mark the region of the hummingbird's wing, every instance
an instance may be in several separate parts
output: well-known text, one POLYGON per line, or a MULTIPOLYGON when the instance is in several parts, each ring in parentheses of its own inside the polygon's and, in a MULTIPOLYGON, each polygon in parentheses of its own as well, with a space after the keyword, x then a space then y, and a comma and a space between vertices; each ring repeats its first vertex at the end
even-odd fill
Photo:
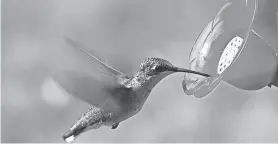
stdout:
POLYGON ((121 77, 116 77, 112 75, 106 75, 102 74, 96 75, 79 72, 65 70, 56 73, 52 75, 52 77, 55 83, 57 83, 59 87, 72 96, 89 104, 112 112, 116 112, 120 110, 121 106, 119 101, 124 94, 119 94, 121 93, 115 94, 115 90, 125 91, 129 92, 129 89, 125 87, 120 82, 125 80, 125 79, 121 77))
POLYGON ((91 60, 92 60, 98 64, 101 66, 99 67, 103 67, 107 72, 112 74, 116 76, 118 75, 122 75, 125 76, 125 74, 124 74, 118 70, 115 69, 109 65, 101 61, 100 59, 93 55, 89 52, 88 51, 89 49, 85 46, 74 41, 68 37, 65 36, 64 38, 67 43, 73 47, 80 50, 81 51, 91 58, 91 60))
POLYGON ((124 91, 129 89, 122 84, 128 80, 129 80, 128 76, 106 64, 100 60, 100 59, 88 52, 88 49, 84 46, 75 42, 69 38, 65 37, 66 42, 70 45, 86 54, 88 56, 94 61, 97 66, 94 66, 95 70, 101 72, 93 73, 86 73, 70 71, 69 70, 61 71, 52 75, 53 80, 64 90, 71 95, 77 98, 90 104, 104 109, 105 110, 113 110, 113 112, 117 111, 120 108, 118 100, 121 99, 121 95, 115 95, 115 89, 121 89, 124 91))

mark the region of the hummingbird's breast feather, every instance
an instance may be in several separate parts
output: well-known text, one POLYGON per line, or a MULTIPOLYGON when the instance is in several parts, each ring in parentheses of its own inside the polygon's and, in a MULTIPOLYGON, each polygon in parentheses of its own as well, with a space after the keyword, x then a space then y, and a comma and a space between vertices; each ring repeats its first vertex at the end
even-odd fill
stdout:
POLYGON ((122 106, 122 110, 118 117, 120 122, 127 119, 135 115, 140 112, 146 100, 150 93, 149 91, 143 89, 143 88, 139 88, 134 90, 128 95, 127 95, 121 99, 122 106))
POLYGON ((143 106, 151 92, 152 88, 164 77, 167 75, 160 75, 155 78, 149 78, 143 73, 139 71, 134 77, 127 81, 123 82, 123 85, 128 92, 123 95, 122 95, 119 93, 117 93, 121 95, 120 101, 121 107, 120 120, 122 121, 131 117, 136 114, 140 112, 143 106))

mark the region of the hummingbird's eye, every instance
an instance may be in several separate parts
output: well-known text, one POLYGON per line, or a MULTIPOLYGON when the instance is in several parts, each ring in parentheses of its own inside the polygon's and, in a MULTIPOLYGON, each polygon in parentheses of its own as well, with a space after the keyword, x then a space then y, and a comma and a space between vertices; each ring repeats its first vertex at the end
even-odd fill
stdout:
POLYGON ((165 68, 161 66, 157 66, 159 67, 155 67, 157 68, 155 69, 157 72, 161 72, 165 71, 165 68))

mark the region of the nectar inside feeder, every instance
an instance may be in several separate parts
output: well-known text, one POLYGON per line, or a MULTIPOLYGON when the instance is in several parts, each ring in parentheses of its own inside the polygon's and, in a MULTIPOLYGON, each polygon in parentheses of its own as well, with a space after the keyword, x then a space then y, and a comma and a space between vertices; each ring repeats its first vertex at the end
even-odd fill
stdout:
POLYGON ((231 1, 224 5, 213 20, 209 22, 205 28, 202 31, 196 41, 192 49, 189 57, 190 61, 190 69, 210 74, 213 77, 207 78, 191 74, 185 74, 183 82, 183 86, 184 92, 188 95, 193 95, 199 98, 203 97, 207 95, 218 86, 221 81, 222 80, 238 88, 246 90, 257 90, 262 88, 269 84, 275 77, 277 69, 277 55, 269 45, 251 28, 255 17, 257 5, 257 0, 252 1, 231 1))

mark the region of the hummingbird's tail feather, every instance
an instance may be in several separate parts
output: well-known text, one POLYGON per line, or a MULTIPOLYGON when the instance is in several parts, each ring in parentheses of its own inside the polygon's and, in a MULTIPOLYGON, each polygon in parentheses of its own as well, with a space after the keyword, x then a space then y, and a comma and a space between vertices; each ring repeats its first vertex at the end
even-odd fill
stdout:
POLYGON ((67 142, 68 143, 69 143, 73 142, 78 135, 79 135, 80 131, 82 131, 82 129, 74 129, 76 130, 71 130, 66 133, 62 136, 63 140, 67 142))
POLYGON ((112 119, 112 113, 108 113, 103 110, 103 109, 96 107, 93 106, 84 114, 80 117, 70 129, 69 131, 62 136, 63 140, 69 143, 73 142, 77 136, 81 135, 80 134, 92 129, 97 129, 104 125, 112 119))

